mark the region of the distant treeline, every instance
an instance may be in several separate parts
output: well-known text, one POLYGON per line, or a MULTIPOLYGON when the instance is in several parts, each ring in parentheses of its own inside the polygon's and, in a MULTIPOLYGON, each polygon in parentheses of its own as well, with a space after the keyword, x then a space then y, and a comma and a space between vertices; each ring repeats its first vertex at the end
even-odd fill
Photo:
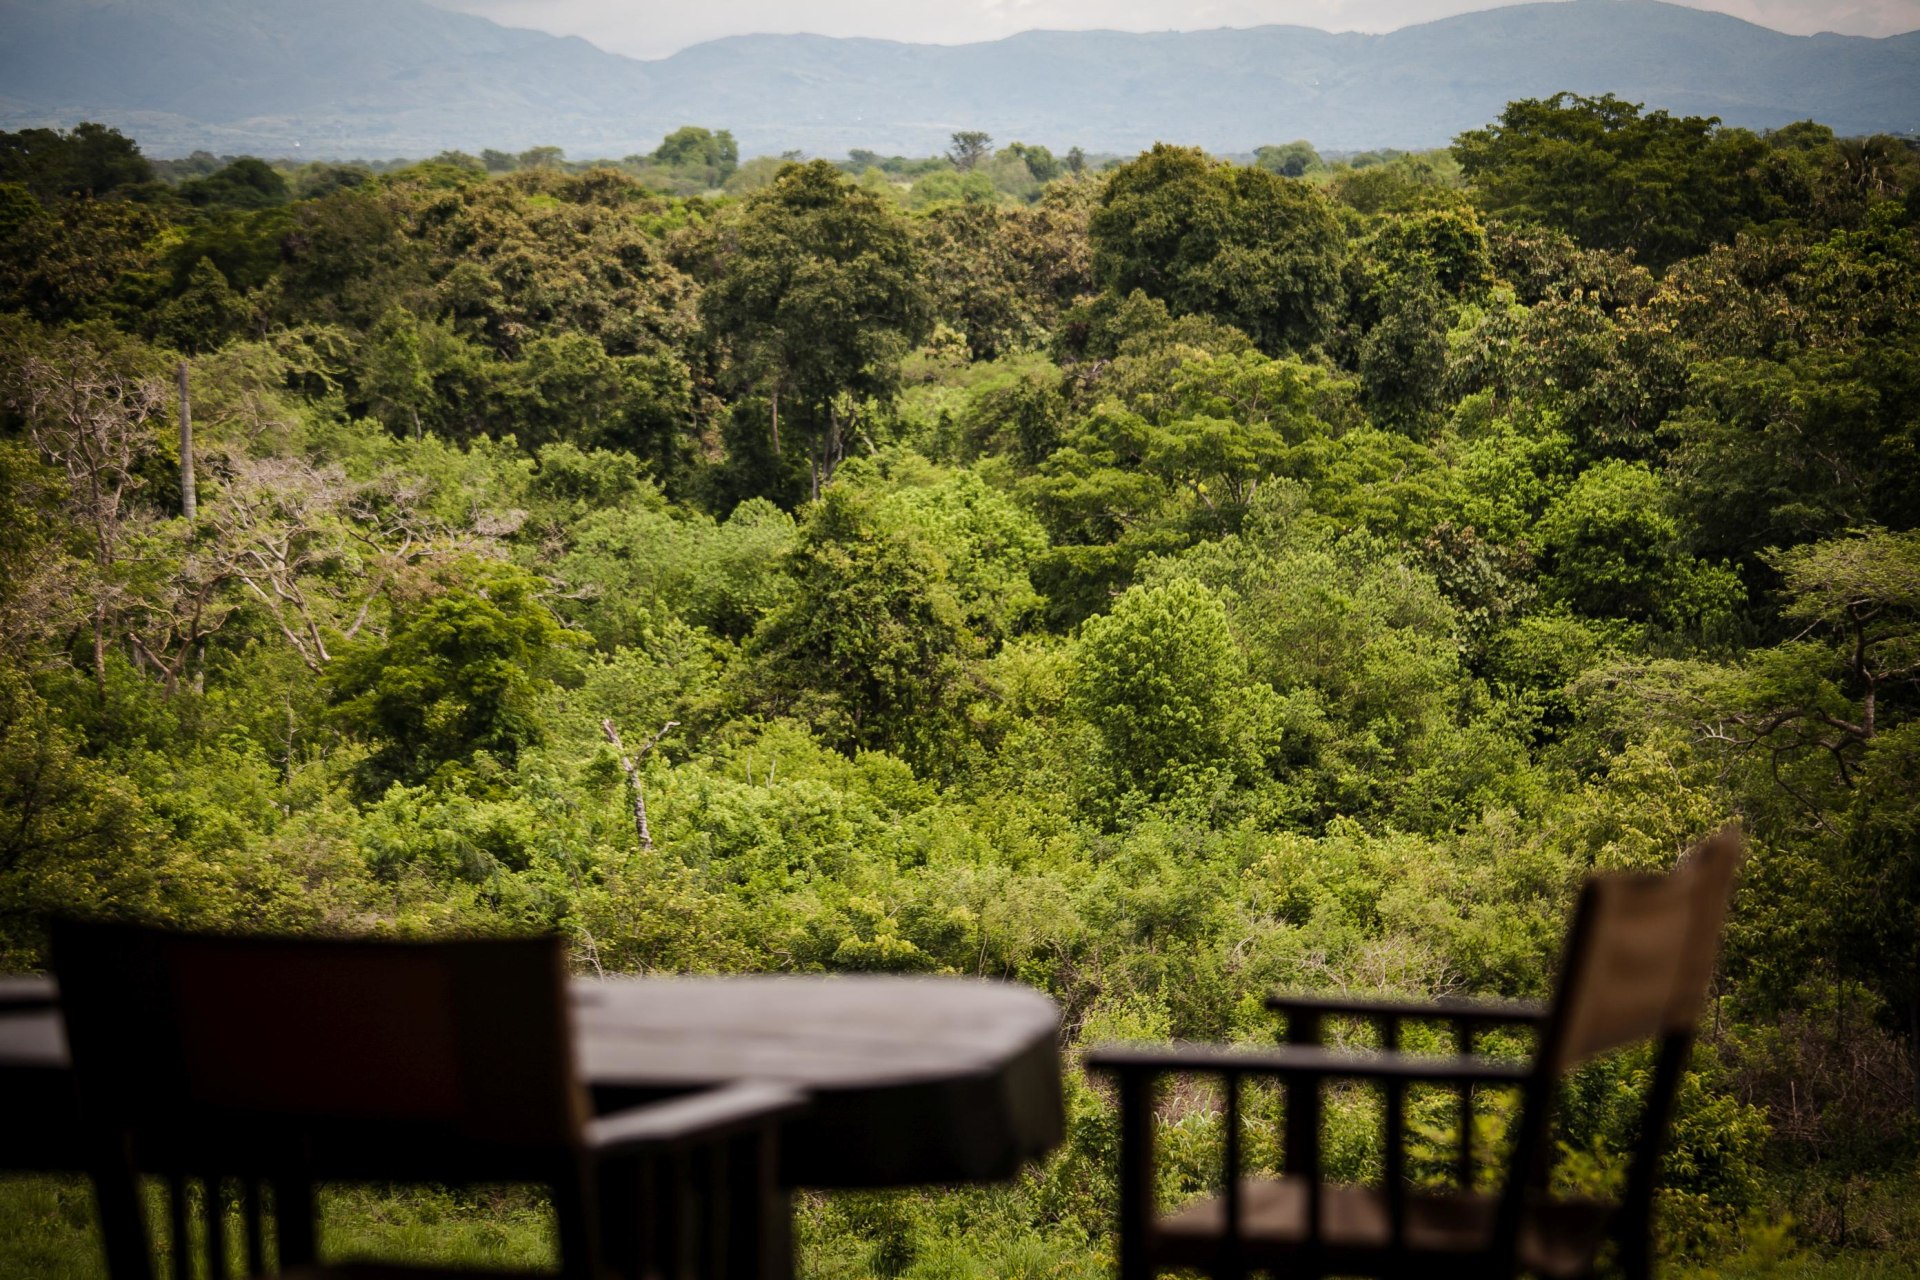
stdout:
MULTIPOLYGON (((147 159, 129 141, 104 126, 83 123, 70 133, 40 129, 0 135, 0 161, 9 177, 42 192, 59 186, 142 199, 141 183, 162 183, 199 207, 257 208, 315 198, 420 164, 417 158, 310 160, 196 152, 181 158, 147 159)), ((961 132, 946 154, 912 157, 855 149, 833 164, 843 172, 896 195, 915 209, 949 201, 1034 203, 1047 183, 1067 175, 1107 172, 1125 160, 1114 154, 1088 154, 1076 147, 1056 157, 1048 147, 1017 142, 997 148, 985 133, 961 132)), ((441 152, 427 162, 495 175, 533 170, 577 174, 607 167, 625 173, 662 195, 743 194, 767 185, 785 164, 808 158, 798 153, 741 160, 731 132, 688 125, 667 136, 652 154, 569 160, 561 147, 541 146, 519 151, 441 152)), ((1395 161, 1427 166, 1458 180, 1446 150, 1418 153, 1393 150, 1319 153, 1304 140, 1221 158, 1290 176, 1330 180, 1345 173, 1395 161)))

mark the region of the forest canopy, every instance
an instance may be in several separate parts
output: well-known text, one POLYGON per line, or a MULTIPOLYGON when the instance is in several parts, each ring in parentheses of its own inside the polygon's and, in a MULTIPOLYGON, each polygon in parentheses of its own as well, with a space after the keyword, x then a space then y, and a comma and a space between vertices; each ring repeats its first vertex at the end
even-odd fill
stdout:
MULTIPOLYGON (((222 157, 158 163, 102 125, 0 135, 0 970, 42 965, 48 912, 81 910, 189 925, 405 935, 556 930, 599 972, 880 971, 986 975, 1032 984, 1060 1002, 1074 1044, 1123 1036, 1262 1041, 1269 988, 1541 996, 1576 885, 1593 869, 1666 867, 1691 840, 1737 817, 1752 843, 1710 1021, 1681 1092, 1660 1233, 1674 1262, 1737 1274, 1891 1274, 1920 1256, 1920 809, 1920 152, 1900 138, 1841 138, 1811 121, 1761 135, 1598 96, 1520 101, 1443 153, 1330 158, 1297 141, 1234 162, 1167 144, 1112 162, 963 131, 950 157, 744 162, 730 133, 692 124, 619 165, 573 164, 552 148, 375 167, 222 157), (607 725, 642 743, 643 835, 607 725), (182 468, 182 378, 191 412, 193 471, 182 468)), ((1066 1148, 1011 1188, 805 1202, 804 1264, 813 1276, 1102 1275, 1114 1199, 1110 1102, 1073 1072, 1066 1148)), ((1579 1073, 1563 1111, 1559 1184, 1602 1191, 1623 1177, 1644 1055, 1579 1073)), ((1170 1128, 1170 1198, 1202 1186, 1219 1121, 1201 1104, 1170 1128)), ((1357 1094, 1326 1117, 1343 1177, 1378 1171, 1379 1136, 1357 1094)), ((1250 1159, 1275 1159, 1271 1124, 1255 1119, 1250 1159)))

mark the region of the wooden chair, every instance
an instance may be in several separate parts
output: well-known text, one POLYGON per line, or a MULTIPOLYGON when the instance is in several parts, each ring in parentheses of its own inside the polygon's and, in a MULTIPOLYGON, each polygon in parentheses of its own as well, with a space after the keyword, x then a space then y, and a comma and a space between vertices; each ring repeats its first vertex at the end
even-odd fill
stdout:
POLYGON ((787 1271, 785 1201, 774 1189, 777 1123, 804 1105, 792 1089, 741 1084, 594 1118, 574 1071, 563 945, 559 938, 421 943, 210 936, 68 920, 55 922, 51 944, 75 1078, 96 1149, 91 1160, 111 1274, 118 1280, 151 1280, 154 1271, 136 1172, 165 1175, 175 1280, 195 1275, 193 1238, 200 1237, 209 1276, 225 1278, 236 1260, 247 1275, 424 1277, 451 1273, 415 1268, 315 1265, 314 1185, 321 1180, 452 1183, 535 1182, 551 1187, 557 1218, 561 1276, 599 1280, 613 1264, 630 1273, 771 1278, 787 1271), (244 1238, 229 1248, 225 1194, 237 1184, 244 1238), (204 1224, 194 1229, 192 1181, 203 1183, 204 1224), (627 1201, 601 1213, 610 1185, 627 1201), (266 1195, 270 1192, 274 1250, 268 1249, 266 1195))
POLYGON ((1549 1006, 1461 1001, 1424 1003, 1275 996, 1268 1005, 1288 1018, 1288 1045, 1265 1051, 1199 1046, 1097 1049, 1087 1063, 1118 1078, 1121 1135, 1120 1280, 1145 1280, 1165 1268, 1192 1268, 1220 1278, 1267 1270, 1277 1275, 1484 1277, 1528 1273, 1558 1279, 1593 1275, 1604 1242, 1615 1242, 1617 1264, 1630 1277, 1648 1277, 1652 1268, 1651 1220, 1659 1161, 1677 1088, 1711 981, 1723 920, 1742 853, 1739 831, 1731 826, 1694 847, 1670 875, 1595 875, 1582 889, 1567 939, 1555 998, 1549 1006), (1554 1090, 1562 1074, 1590 1058, 1648 1039, 1658 1047, 1624 1195, 1618 1203, 1554 1198, 1545 1191, 1554 1090), (1226 1097, 1223 1194, 1162 1217, 1155 1212, 1154 1086, 1174 1072, 1221 1077, 1226 1097), (1320 1087, 1330 1079, 1379 1084, 1385 1099, 1385 1174, 1382 1187, 1327 1185, 1320 1168, 1320 1087), (1411 1189, 1406 1172, 1405 1089, 1416 1082, 1458 1088, 1460 1138, 1453 1191, 1411 1189), (1240 1085, 1248 1077, 1279 1078, 1285 1099, 1284 1175, 1277 1179, 1247 1179, 1241 1174, 1240 1085), (1475 1191, 1471 1130, 1474 1085, 1518 1087, 1523 1101, 1504 1180, 1495 1195, 1475 1191), (1532 1027, 1538 1038, 1532 1063, 1497 1061, 1474 1055, 1474 1032, 1483 1026, 1532 1027), (1320 1046, 1322 1020, 1334 1016, 1366 1018, 1380 1026, 1382 1052, 1338 1052, 1320 1046), (1419 1058, 1398 1052, 1400 1026, 1408 1020, 1434 1020, 1452 1027, 1457 1055, 1419 1058))

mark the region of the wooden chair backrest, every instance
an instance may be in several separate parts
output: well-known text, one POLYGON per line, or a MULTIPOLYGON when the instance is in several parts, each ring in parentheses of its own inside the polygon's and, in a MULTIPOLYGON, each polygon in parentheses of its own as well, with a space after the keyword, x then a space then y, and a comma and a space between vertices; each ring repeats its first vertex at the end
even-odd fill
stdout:
POLYGON ((556 938, 421 943, 196 935, 135 926, 56 920, 51 943, 72 1059, 84 1103, 96 1120, 131 1131, 187 1125, 248 1132, 259 1138, 347 1130, 443 1137, 494 1148, 575 1147, 588 1109, 573 1068, 563 944, 556 938))
POLYGON ((1549 1038, 1547 1067, 1556 1073, 1625 1045, 1690 1031, 1700 1015, 1710 985, 1728 901, 1742 852, 1738 831, 1729 827, 1690 849, 1673 872, 1662 875, 1599 875, 1585 885, 1568 940, 1556 1004, 1556 1026, 1549 1038))
POLYGON ((1691 1031, 1703 1012, 1722 944, 1726 917, 1745 852, 1739 827, 1730 825, 1696 844, 1684 854, 1674 874, 1688 879, 1694 889, 1688 951, 1677 979, 1668 1013, 1668 1032, 1691 1031))
POLYGON ((1616 1231, 1635 1261, 1644 1261, 1658 1164, 1687 1051, 1710 986, 1724 920, 1743 852, 1738 827, 1730 826, 1690 848, 1674 871, 1663 875, 1604 874, 1590 878, 1581 892, 1567 937, 1556 994, 1524 1102, 1519 1132, 1510 1154, 1495 1236, 1497 1247, 1511 1261, 1530 1190, 1544 1174, 1554 1085, 1565 1071, 1601 1054, 1638 1042, 1660 1042, 1616 1231))
POLYGON ((1671 876, 1653 877, 1610 875, 1595 877, 1584 886, 1572 930, 1557 1009, 1559 1023, 1550 1062, 1542 1064, 1556 1074, 1616 1048, 1654 1038, 1665 1030, 1677 998, 1677 977, 1687 956, 1693 896, 1671 876))

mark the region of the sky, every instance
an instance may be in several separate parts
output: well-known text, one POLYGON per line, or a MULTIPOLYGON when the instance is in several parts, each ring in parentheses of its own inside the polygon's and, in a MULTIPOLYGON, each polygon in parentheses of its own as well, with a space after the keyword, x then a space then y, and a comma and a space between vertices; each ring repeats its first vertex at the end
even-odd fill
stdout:
MULTIPOLYGON (((431 0, 442 7, 478 14, 507 25, 583 37, 608 50, 642 58, 662 57, 694 43, 730 34, 803 32, 939 43, 991 40, 1026 30, 1104 28, 1140 31, 1183 30, 1288 23, 1338 31, 1382 32, 1471 10, 1497 7, 1497 0, 700 0, 692 5, 683 0, 431 0)), ((1693 7, 1720 11, 1785 32, 1804 35, 1828 31, 1878 37, 1920 29, 1920 0, 1675 0, 1693 7)))

